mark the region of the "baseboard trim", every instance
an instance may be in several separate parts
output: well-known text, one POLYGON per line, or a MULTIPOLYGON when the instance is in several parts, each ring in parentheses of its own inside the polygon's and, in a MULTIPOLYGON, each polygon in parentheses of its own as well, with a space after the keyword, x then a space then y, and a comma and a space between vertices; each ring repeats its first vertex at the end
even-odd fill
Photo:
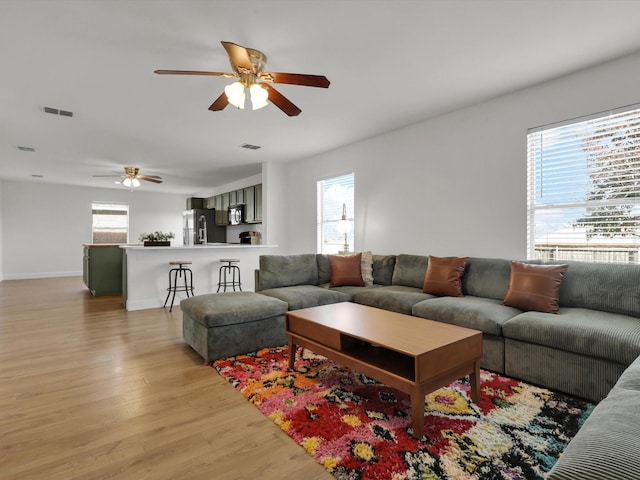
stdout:
POLYGON ((145 299, 133 301, 127 299, 126 306, 126 310, 131 311, 159 308, 164 305, 156 298, 151 299, 145 299))
POLYGON ((2 280, 11 280, 34 279, 50 278, 63 277, 75 277, 77 276, 82 277, 83 273, 82 271, 70 271, 66 272, 53 272, 31 273, 11 274, 7 274, 3 275, 2 280))

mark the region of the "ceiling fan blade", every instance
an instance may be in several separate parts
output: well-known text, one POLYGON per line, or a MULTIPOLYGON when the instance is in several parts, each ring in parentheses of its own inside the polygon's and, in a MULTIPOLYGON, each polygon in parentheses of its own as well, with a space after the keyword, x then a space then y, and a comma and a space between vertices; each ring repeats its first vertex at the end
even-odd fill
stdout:
POLYGON ((300 74, 276 72, 264 72, 260 74, 260 78, 265 81, 268 82, 306 86, 325 88, 329 88, 330 82, 325 76, 319 75, 300 74))
POLYGON ((221 43, 227 52, 233 69, 237 74, 248 73, 256 73, 246 48, 231 42, 222 41, 221 43))
POLYGON ((301 113, 301 110, 273 87, 267 83, 264 83, 263 86, 267 89, 269 101, 275 105, 285 113, 289 116, 296 116, 301 113))
POLYGON ((157 175, 145 175, 143 176, 147 178, 162 179, 162 177, 157 175))
POLYGON ((137 179, 148 181, 155 183, 157 183, 159 184, 164 182, 156 176, 152 176, 138 175, 137 179), (153 178, 153 177, 157 177, 158 178, 153 178))
POLYGON ((179 70, 155 70, 154 73, 159 74, 166 74, 189 75, 196 75, 217 76, 221 76, 229 78, 235 77, 236 75, 232 73, 220 72, 201 71, 179 70))
POLYGON ((223 91, 221 95, 214 101, 208 109, 212 111, 220 111, 224 109, 228 104, 228 98, 224 91, 223 91))

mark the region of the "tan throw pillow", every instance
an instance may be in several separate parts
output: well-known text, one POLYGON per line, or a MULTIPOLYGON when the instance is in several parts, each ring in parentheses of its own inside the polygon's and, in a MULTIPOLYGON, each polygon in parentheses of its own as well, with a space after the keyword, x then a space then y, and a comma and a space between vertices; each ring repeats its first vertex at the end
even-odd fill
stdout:
POLYGON ((429 256, 427 268, 423 288, 423 293, 426 293, 439 296, 452 296, 459 297, 463 296, 461 280, 465 270, 468 257, 452 258, 444 258, 429 256))
POLYGON ((367 251, 365 252, 361 252, 361 275, 364 282, 365 286, 373 286, 373 267, 372 269, 373 261, 373 256, 371 251, 367 251))
POLYGON ((569 266, 565 264, 555 265, 545 265, 529 264, 512 261, 509 285, 503 304, 523 310, 530 310, 548 313, 557 313, 559 309, 559 294, 564 274, 569 266))
POLYGON ((343 286, 365 286, 361 273, 361 253, 351 255, 328 255, 331 271, 330 287, 343 286))

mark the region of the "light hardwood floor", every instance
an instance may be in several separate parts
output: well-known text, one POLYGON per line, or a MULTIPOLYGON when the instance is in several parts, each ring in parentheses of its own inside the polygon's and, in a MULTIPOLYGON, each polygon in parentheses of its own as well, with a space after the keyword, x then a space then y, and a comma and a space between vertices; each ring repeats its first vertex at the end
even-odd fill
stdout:
POLYGON ((181 332, 181 312, 179 307, 129 312, 122 307, 120 296, 92 297, 79 277, 0 282, 0 478, 9 480, 178 479, 281 479, 328 480, 333 478, 305 452, 251 405, 183 342, 181 332))

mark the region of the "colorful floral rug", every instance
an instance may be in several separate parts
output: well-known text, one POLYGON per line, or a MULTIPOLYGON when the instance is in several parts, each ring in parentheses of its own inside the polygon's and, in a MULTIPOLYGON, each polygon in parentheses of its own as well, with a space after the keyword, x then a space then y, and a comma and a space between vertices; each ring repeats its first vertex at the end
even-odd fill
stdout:
POLYGON ((308 350, 298 350, 294 371, 288 371, 288 349, 281 347, 219 360, 213 364, 220 374, 339 480, 375 479, 416 479, 425 480, 448 479, 542 479, 591 412, 594 405, 486 371, 481 371, 481 398, 479 406, 471 402, 469 382, 463 379, 427 395, 425 403, 425 432, 421 441, 412 437, 410 399, 408 395, 356 372, 340 367, 331 361, 308 350))

